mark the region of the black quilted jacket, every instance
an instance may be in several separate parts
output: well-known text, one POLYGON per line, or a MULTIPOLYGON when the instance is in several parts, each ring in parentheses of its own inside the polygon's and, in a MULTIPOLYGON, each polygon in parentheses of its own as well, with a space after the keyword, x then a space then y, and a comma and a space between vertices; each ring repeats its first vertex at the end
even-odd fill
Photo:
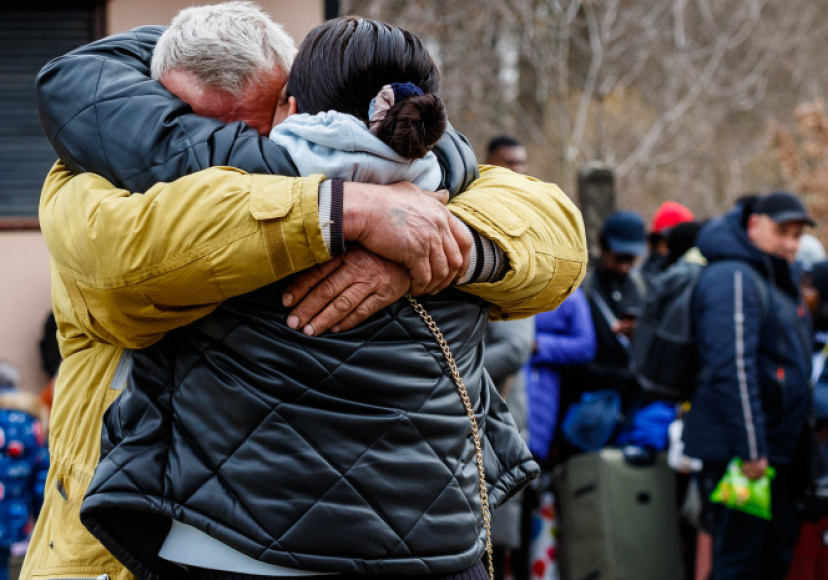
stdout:
MULTIPOLYGON (((287 280, 228 301, 207 318, 171 333, 155 346, 136 353, 128 387, 106 415, 102 439, 102 459, 81 510, 82 522, 116 557, 141 578, 164 579, 182 577, 181 569, 157 557, 173 517, 196 527, 240 551, 264 562, 322 571, 374 574, 430 574, 464 570, 482 557, 484 543, 470 426, 437 344, 411 306, 401 300, 351 331, 311 339, 285 326, 288 310, 277 306, 287 280)), ((48 65, 37 81, 43 126, 64 160, 79 170, 93 171, 136 191, 212 164, 231 164, 247 170, 296 174, 288 154, 241 124, 225 125, 191 115, 183 104, 146 77, 149 54, 161 28, 145 28, 99 42, 48 65)), ((489 306, 478 298, 453 290, 422 301, 443 331, 457 359, 484 433, 485 463, 492 505, 498 506, 539 472, 482 365, 482 337, 489 306)), ((474 177, 473 155, 456 132, 443 141, 440 156, 454 193, 474 177)))

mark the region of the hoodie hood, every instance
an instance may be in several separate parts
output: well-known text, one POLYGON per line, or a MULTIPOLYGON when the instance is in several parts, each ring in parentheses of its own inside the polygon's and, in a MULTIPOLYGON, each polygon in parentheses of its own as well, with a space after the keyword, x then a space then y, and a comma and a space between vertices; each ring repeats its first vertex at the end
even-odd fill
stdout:
POLYGON ((314 115, 302 114, 292 115, 271 130, 270 139, 288 151, 302 176, 320 173, 329 178, 339 178, 348 181, 368 182, 382 185, 405 181, 411 182, 426 190, 435 191, 442 181, 442 171, 435 154, 430 152, 422 158, 413 160, 404 158, 370 131, 365 123, 351 115, 334 111, 329 111, 314 115))
POLYGON ((399 163, 406 163, 410 161, 399 155, 388 145, 371 132, 364 122, 351 115, 335 111, 329 111, 313 115, 303 113, 290 116, 282 123, 273 128, 272 133, 291 134, 318 145, 346 152, 364 152, 399 163))
POLYGON ((732 260, 744 262, 750 265, 772 284, 798 300, 799 296, 797 269, 785 260, 762 251, 751 242, 742 223, 742 208, 737 208, 716 219, 710 221, 701 231, 698 237, 697 247, 709 264, 719 261, 732 260))

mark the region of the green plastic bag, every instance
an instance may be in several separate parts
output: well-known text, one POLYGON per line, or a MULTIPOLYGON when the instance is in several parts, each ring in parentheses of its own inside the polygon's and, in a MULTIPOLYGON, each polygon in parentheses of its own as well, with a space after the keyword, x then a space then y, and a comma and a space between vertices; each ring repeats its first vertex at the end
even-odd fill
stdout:
POLYGON ((771 482, 776 474, 773 467, 768 467, 764 476, 757 480, 751 480, 742 473, 742 459, 734 458, 728 465, 724 475, 711 496, 711 501, 723 504, 729 508, 738 510, 768 520, 772 520, 771 509, 771 482))

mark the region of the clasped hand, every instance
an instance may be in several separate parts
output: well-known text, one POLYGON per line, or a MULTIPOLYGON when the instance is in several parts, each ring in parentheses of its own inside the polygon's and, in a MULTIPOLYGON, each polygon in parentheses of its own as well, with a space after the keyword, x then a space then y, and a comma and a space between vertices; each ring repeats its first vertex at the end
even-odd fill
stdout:
POLYGON ((301 273, 283 293, 284 306, 295 306, 288 318, 288 325, 311 336, 320 334, 329 329, 335 332, 352 328, 383 308, 397 301, 407 292, 417 295, 437 293, 462 276, 468 267, 469 253, 472 241, 462 224, 445 207, 449 197, 446 192, 426 192, 408 182, 387 186, 353 183, 346 183, 343 201, 344 235, 350 247, 344 254, 301 273))

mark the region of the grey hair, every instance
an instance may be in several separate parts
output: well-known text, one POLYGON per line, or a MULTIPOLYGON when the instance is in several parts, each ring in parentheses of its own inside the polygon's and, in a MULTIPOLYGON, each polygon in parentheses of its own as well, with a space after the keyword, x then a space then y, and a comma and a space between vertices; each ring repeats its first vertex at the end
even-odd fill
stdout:
POLYGON ((244 1, 231 1, 219 4, 186 8, 179 13, 159 39, 154 50, 151 63, 152 79, 159 80, 168 72, 174 69, 188 70, 204 85, 241 97, 247 86, 278 65, 288 75, 296 50, 294 40, 255 3, 244 1))

